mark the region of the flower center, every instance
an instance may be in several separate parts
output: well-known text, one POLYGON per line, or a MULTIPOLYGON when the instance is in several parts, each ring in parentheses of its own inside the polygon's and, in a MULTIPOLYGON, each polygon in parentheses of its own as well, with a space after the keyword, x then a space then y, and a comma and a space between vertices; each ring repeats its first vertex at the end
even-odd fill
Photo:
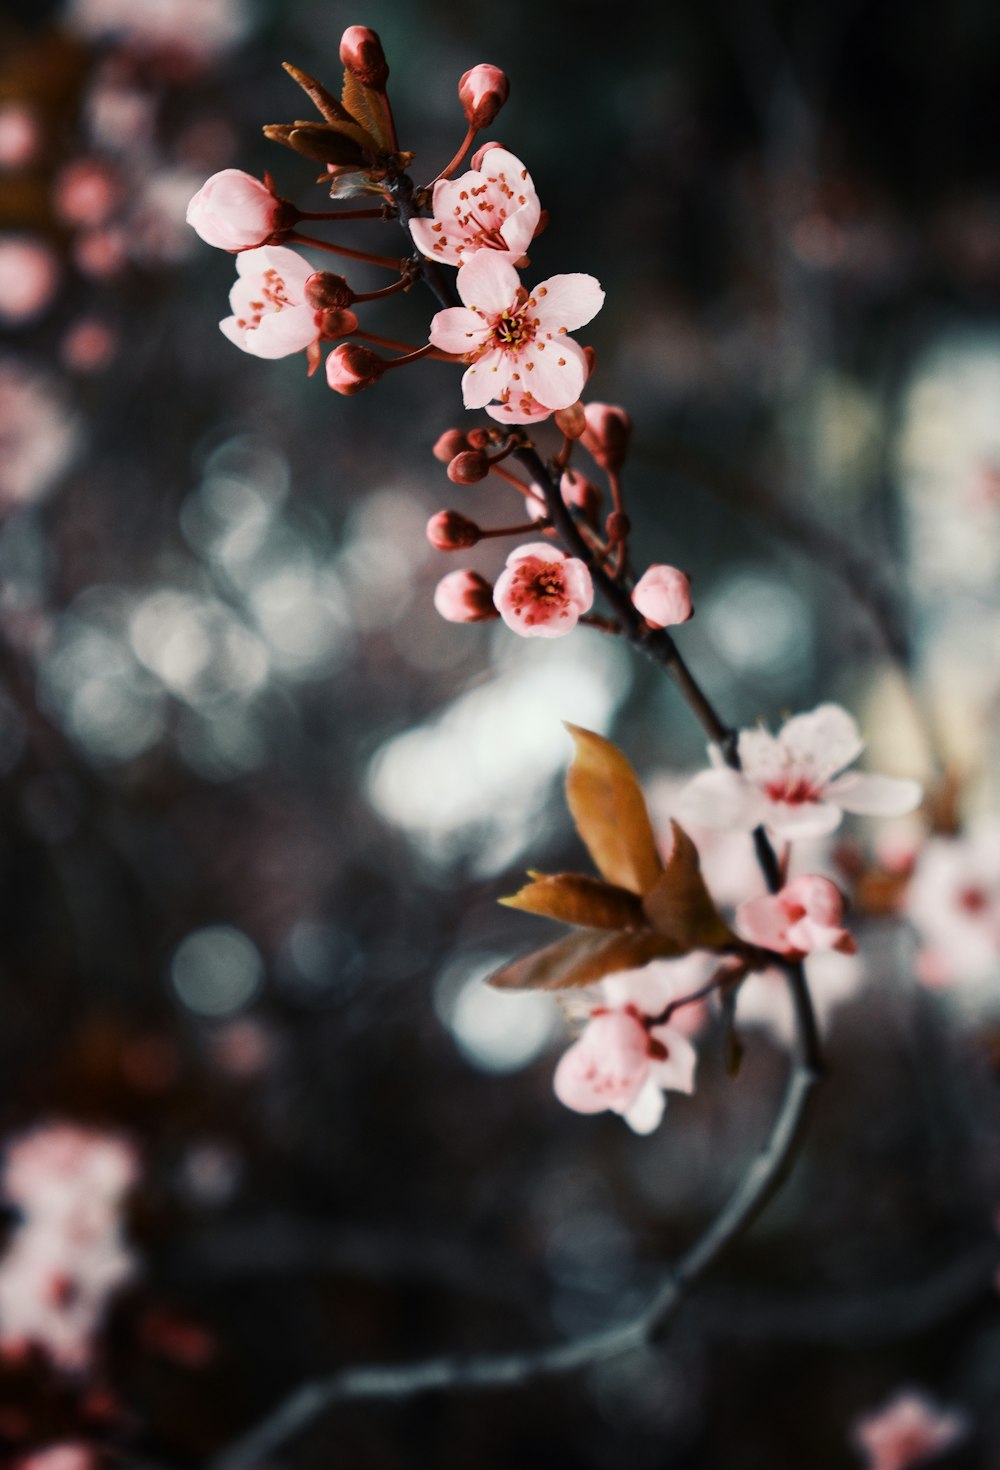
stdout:
POLYGON ((510 600, 515 611, 526 625, 531 626, 538 622, 550 621, 554 615, 566 618, 568 603, 562 569, 557 563, 546 563, 533 559, 518 568, 512 582, 510 593, 510 600))
POLYGON ((259 327, 264 315, 270 311, 280 311, 284 306, 292 304, 286 290, 286 284, 276 269, 272 267, 265 271, 262 278, 260 292, 262 300, 254 300, 249 303, 252 316, 238 318, 238 326, 243 329, 252 330, 259 327))
POLYGON ((960 891, 957 897, 958 906, 968 914, 980 914, 989 907, 989 901, 986 892, 980 887, 970 886, 960 891))
POLYGON ((789 774, 767 782, 764 788, 767 795, 772 801, 790 805, 797 805, 821 801, 821 792, 806 777, 789 774))
POLYGON ((518 314, 508 309, 495 318, 493 325, 493 338, 495 345, 505 350, 516 350, 534 338, 534 323, 527 320, 522 314, 518 314))

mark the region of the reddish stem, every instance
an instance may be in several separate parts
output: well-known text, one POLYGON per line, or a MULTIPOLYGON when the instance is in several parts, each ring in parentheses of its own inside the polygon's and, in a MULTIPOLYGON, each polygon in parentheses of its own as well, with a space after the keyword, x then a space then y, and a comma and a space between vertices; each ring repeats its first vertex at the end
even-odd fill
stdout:
POLYGON ((429 182, 426 188, 430 189, 438 181, 450 178, 464 158, 479 131, 471 124, 458 151, 445 168, 441 170, 437 176, 429 182))
POLYGON ((382 299, 392 295, 412 285, 413 277, 409 274, 403 274, 399 280, 386 287, 371 292, 354 294, 352 304, 382 299))
POLYGON ((365 208, 337 211, 305 211, 296 209, 296 215, 298 220, 321 221, 361 220, 376 219, 384 220, 392 216, 387 216, 384 206, 376 208, 365 208))
POLYGON ((392 270, 399 274, 401 267, 401 259, 356 250, 312 237, 302 235, 294 231, 287 237, 289 241, 310 247, 327 251, 361 262, 392 270))
POLYGON ((546 518, 520 525, 493 529, 480 528, 480 538, 483 539, 524 534, 546 529, 551 526, 551 522, 546 518))

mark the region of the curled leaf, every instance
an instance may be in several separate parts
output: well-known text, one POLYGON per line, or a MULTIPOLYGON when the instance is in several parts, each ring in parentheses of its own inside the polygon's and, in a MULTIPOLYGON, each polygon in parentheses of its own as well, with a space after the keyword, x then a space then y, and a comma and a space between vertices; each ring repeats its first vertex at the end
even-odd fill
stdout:
POLYGON ((594 733, 572 725, 566 726, 577 747, 566 780, 567 800, 580 835, 599 870, 608 881, 641 896, 657 885, 662 869, 647 808, 634 771, 622 752, 610 741, 594 733))
POLYGON ((344 122, 353 123, 357 121, 345 107, 318 81, 291 63, 283 61, 282 66, 307 95, 327 122, 344 122))
POLYGON ((698 852, 692 840, 677 822, 672 821, 673 845, 663 871, 655 884, 643 897, 642 904, 648 922, 660 933, 674 942, 681 954, 696 949, 718 949, 739 942, 720 916, 702 877, 698 852))
POLYGON ((640 930, 612 931, 587 929, 578 931, 542 949, 520 957, 491 975, 489 983, 500 989, 554 991, 587 986, 610 974, 643 966, 653 959, 676 955, 679 950, 664 936, 649 928, 640 930))
POLYGON ((363 129, 348 123, 316 123, 297 121, 291 124, 266 125, 263 130, 266 137, 282 144, 303 155, 319 162, 362 167, 375 153, 376 147, 363 129))
POLYGON ((623 930, 648 927, 640 898, 628 890, 585 875, 564 873, 553 875, 531 874, 532 881, 513 895, 499 900, 503 905, 575 925, 598 929, 623 930))
POLYGON ((387 152, 391 151, 391 142, 387 132, 385 116, 379 94, 364 85, 350 72, 345 70, 342 100, 345 109, 370 135, 376 143, 378 151, 387 152))

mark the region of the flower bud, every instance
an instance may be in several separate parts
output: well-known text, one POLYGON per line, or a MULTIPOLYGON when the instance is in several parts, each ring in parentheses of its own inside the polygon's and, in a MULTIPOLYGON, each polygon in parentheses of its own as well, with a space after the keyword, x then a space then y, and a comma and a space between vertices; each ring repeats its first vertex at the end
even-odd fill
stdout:
POLYGON ((333 390, 351 397, 378 382, 385 370, 385 363, 378 355, 361 345, 353 343, 345 343, 334 349, 327 358, 326 371, 328 384, 333 390))
POLYGON ((364 85, 377 91, 383 91, 390 73, 378 34, 367 26, 351 26, 343 33, 340 46, 340 60, 345 69, 364 85))
POLYGON ((506 75, 498 68, 489 64, 480 64, 463 74, 459 82, 458 95, 471 128, 481 129, 490 125, 509 96, 509 84, 506 75))
POLYGON ((581 438, 582 444, 598 465, 608 473, 617 474, 625 460, 632 428, 630 417, 622 408, 602 403, 590 403, 585 408, 586 428, 581 438))
POLYGON ((652 565, 637 582, 632 594, 633 605, 653 627, 659 628, 685 623, 693 614, 689 577, 682 571, 669 565, 652 565))
POLYGON ((457 484, 472 484, 483 480, 489 473, 490 463, 486 453, 481 450, 468 450, 459 453, 449 462, 447 472, 448 478, 457 484))
POLYGON ((434 444, 432 452, 436 459, 447 464, 468 448, 467 436, 463 431, 456 429, 450 429, 442 433, 434 444))
POLYGON ((605 524, 605 534, 610 547, 618 544, 626 539, 631 529, 630 520, 624 512, 614 511, 608 515, 605 524))
POLYGON ((437 585, 434 595, 434 606, 441 616, 451 622, 476 622, 494 619, 499 616, 493 602, 493 587, 480 574, 467 568, 447 574, 437 585))
POLYGON ((586 345, 582 349, 586 362, 586 367, 587 379, 594 374, 597 364, 597 358, 595 349, 592 346, 586 345))
POLYGON ((566 504, 579 510, 587 523, 596 530, 599 523, 600 510, 603 497, 601 489, 592 481, 575 471, 565 471, 561 477, 560 488, 563 499, 566 504))
POLYGON ((586 420, 582 404, 579 401, 567 408, 556 411, 554 417, 556 425, 566 438, 574 440, 580 438, 586 428, 586 420))
POLYGON ((493 442, 492 435, 492 431, 481 428, 475 428, 468 431, 467 437, 470 448, 477 449, 485 449, 493 442))
POLYGON ((305 298, 309 305, 320 311, 337 311, 349 307, 354 300, 354 294, 345 277, 326 271, 316 271, 306 279, 304 290, 305 298))
POLYGON ((218 248, 235 251, 259 247, 271 242, 289 228, 294 218, 294 209, 277 197, 267 184, 240 170, 226 169, 211 176, 189 202, 186 215, 187 222, 205 242, 218 248))
POLYGON ((439 551, 451 551, 471 548, 481 539, 480 527, 459 512, 452 510, 442 510, 431 517, 426 526, 426 535, 432 546, 439 551))
POLYGON ((317 327, 322 340, 329 341, 351 335, 358 331, 359 323, 357 316, 352 310, 328 310, 317 314, 317 327))

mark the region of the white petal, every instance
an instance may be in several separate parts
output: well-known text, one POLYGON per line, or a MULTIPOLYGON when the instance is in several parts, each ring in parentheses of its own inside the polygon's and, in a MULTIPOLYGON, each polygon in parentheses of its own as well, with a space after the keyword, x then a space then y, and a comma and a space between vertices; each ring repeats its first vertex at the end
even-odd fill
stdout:
POLYGON ((600 311, 605 299, 605 294, 597 280, 588 274, 569 273, 554 276, 540 283, 531 293, 536 303, 537 316, 545 330, 555 333, 562 329, 572 331, 586 324, 600 311))
POLYGON ((676 1028, 667 1025, 652 1028, 649 1035, 655 1040, 661 1041, 668 1051, 667 1059, 651 1062, 650 1077, 660 1088, 690 1094, 694 1091, 698 1057, 695 1049, 689 1040, 676 1028))
POLYGON ((419 218, 410 221, 409 227, 411 236, 418 250, 425 256, 432 259, 442 257, 443 252, 434 250, 434 246, 441 236, 442 231, 435 228, 435 221, 419 218))
POLYGON ((246 351, 261 358, 277 359, 303 350, 317 337, 316 312, 308 306, 287 307, 264 315, 258 328, 247 333, 246 351))
POLYGON ((738 752, 743 772, 749 781, 762 784, 782 776, 787 771, 787 758, 778 740, 765 729, 755 727, 742 730, 738 738, 738 752))
POLYGON ((238 325, 237 317, 233 315, 220 321, 220 329, 225 337, 242 350, 247 350, 246 345, 247 334, 246 329, 238 325))
POLYGON ((430 343, 440 350, 462 356, 468 355, 479 347, 488 333, 488 327, 480 316, 466 308, 457 307, 443 309, 432 318, 429 335, 430 343))
POLYGON ((547 341, 540 338, 519 352, 515 370, 521 373, 521 382, 530 384, 533 396, 553 410, 565 408, 578 401, 587 377, 586 360, 581 348, 568 337, 555 337, 547 341))
POLYGON ((482 408, 493 399, 500 397, 506 387, 509 376, 509 368, 502 350, 496 349, 486 353, 467 369, 462 380, 464 406, 468 409, 482 408))
POLYGON ((529 543, 518 547, 510 552, 506 560, 506 565, 510 567, 526 557, 532 557, 545 562, 561 562, 569 559, 568 554, 561 549, 548 543, 529 543))
POLYGON ((762 821, 768 804, 763 794, 737 772, 728 769, 702 771, 682 789, 677 802, 677 816, 683 822, 726 830, 750 831, 762 821))
POLYGON ((500 228, 500 233, 514 259, 518 259, 525 254, 534 236, 540 216, 540 206, 536 198, 532 198, 527 204, 515 210, 503 223, 500 228))
POLYGON ((523 396, 512 396, 507 403, 494 403, 486 406, 486 413, 496 421, 502 423, 517 424, 536 423, 550 416, 553 410, 533 399, 529 399, 523 396))
POLYGON ((793 803, 767 801, 762 820, 771 832, 789 841, 822 835, 836 829, 841 824, 842 814, 841 807, 824 801, 793 803))
POLYGON ((485 249, 478 251, 460 268, 456 283, 459 295, 465 306, 492 315, 499 314, 513 305, 520 282, 517 272, 502 253, 485 249))
POLYGON ((650 1077, 644 1085, 637 1098, 623 1115, 625 1120, 633 1131, 641 1135, 648 1135, 657 1128, 663 1116, 666 1104, 663 1092, 650 1077))
POLYGON ((831 777, 852 763, 865 747, 855 719, 841 706, 830 703, 819 706, 811 712, 793 717, 783 727, 777 738, 796 767, 812 768, 823 778, 831 777))
POLYGON ((852 773, 829 783, 824 789, 823 795, 849 813, 873 816, 900 816, 912 811, 919 806, 923 798, 923 791, 919 782, 875 774, 856 774, 852 773))

